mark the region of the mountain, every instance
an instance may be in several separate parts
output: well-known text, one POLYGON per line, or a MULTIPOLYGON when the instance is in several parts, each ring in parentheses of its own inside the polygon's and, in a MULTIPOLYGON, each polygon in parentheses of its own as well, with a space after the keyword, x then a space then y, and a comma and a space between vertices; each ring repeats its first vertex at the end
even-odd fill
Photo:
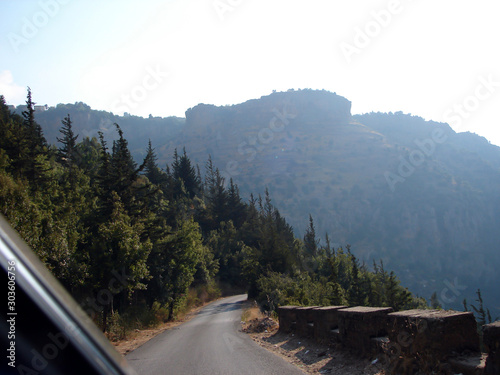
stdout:
MULTIPOLYGON (((41 125, 47 141, 51 144, 57 145, 57 137, 61 137, 60 129, 62 120, 69 114, 73 123, 73 131, 79 135, 78 142, 87 137, 97 137, 100 130, 108 141, 117 140, 117 133, 114 123, 118 123, 129 140, 130 149, 136 160, 140 161, 144 157, 149 138, 156 144, 163 144, 170 141, 174 135, 180 131, 185 122, 185 118, 173 117, 164 118, 151 116, 147 118, 127 115, 122 117, 109 112, 94 110, 82 102, 72 104, 59 104, 55 107, 51 107, 46 110, 36 109, 35 114, 37 122, 41 125)), ((20 114, 27 106, 18 106, 13 112, 20 114)))
MULTIPOLYGON (((401 113, 373 113, 351 116, 351 102, 335 93, 312 90, 289 90, 230 106, 198 105, 186 111, 186 118, 147 119, 117 116, 84 108, 78 118, 70 112, 77 129, 85 135, 116 122, 120 123, 136 157, 142 156, 151 137, 161 165, 171 161, 174 149, 185 147, 191 159, 203 167, 209 154, 228 181, 230 177, 238 184, 243 195, 268 189, 275 205, 301 236, 307 226, 310 213, 314 219, 317 234, 323 237, 327 233, 336 246, 351 244, 353 253, 370 265, 373 260, 382 259, 386 268, 395 271, 410 290, 428 299, 434 291, 445 308, 460 308, 464 298, 473 303, 478 288, 495 316, 500 314, 500 275, 497 270, 500 266, 500 148, 489 143, 486 139, 471 133, 455 133, 448 124, 426 121, 420 117, 401 113)), ((36 115, 48 138, 60 125, 60 119, 75 106, 67 105, 55 119, 52 109, 36 115)))

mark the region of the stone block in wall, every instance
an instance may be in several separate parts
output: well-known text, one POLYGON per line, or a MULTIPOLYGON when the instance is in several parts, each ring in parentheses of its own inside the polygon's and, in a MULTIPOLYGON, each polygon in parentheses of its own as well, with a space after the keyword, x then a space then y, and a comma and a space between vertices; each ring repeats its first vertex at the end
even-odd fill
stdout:
POLYGON ((345 306, 328 306, 326 307, 318 307, 313 309, 314 329, 314 336, 315 340, 319 342, 328 344, 335 340, 334 336, 336 337, 334 330, 338 329, 338 311, 347 307, 345 306))
POLYGON ((296 314, 296 310, 299 306, 283 306, 278 308, 279 327, 279 331, 284 333, 288 333, 295 332, 296 328, 297 318, 296 314))
POLYGON ((463 312, 439 310, 420 310, 416 309, 392 313, 388 315, 388 334, 390 341, 390 352, 394 359, 399 358, 407 363, 412 362, 414 367, 439 368, 450 356, 459 354, 465 351, 470 352, 479 352, 479 338, 475 318, 471 312, 463 312))
POLYGON ((350 308, 342 309, 338 311, 338 320, 340 341, 345 347, 353 349, 363 354, 368 354, 372 347, 371 338, 383 336, 387 336, 387 314, 391 313, 393 309, 389 307, 352 307, 350 308))
POLYGON ((295 310, 297 315, 297 327, 296 331, 299 336, 306 337, 314 337, 314 309, 319 306, 309 306, 307 307, 299 307, 295 310))
POLYGON ((485 374, 490 375, 496 374, 500 374, 500 321, 492 323, 483 326, 483 342, 487 351, 488 355, 485 366, 485 374))

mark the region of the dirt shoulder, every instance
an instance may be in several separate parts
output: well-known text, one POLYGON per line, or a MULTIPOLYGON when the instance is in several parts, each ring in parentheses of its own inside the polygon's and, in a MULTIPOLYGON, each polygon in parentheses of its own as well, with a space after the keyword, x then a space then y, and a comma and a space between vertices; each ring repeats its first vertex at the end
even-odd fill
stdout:
POLYGON ((254 341, 266 349, 280 356, 289 362, 295 365, 308 374, 348 374, 385 375, 386 373, 380 363, 368 360, 359 358, 349 353, 338 349, 320 345, 312 340, 305 339, 277 332, 277 329, 275 332, 259 333, 253 333, 249 334, 254 341))
POLYGON ((313 340, 300 338, 292 334, 286 334, 278 332, 278 323, 266 317, 260 317, 246 320, 242 324, 242 330, 248 334, 256 343, 300 368, 304 372, 310 374, 328 374, 343 375, 347 374, 354 375, 360 374, 373 375, 383 375, 387 374, 379 361, 375 360, 362 359, 352 354, 337 347, 333 347, 319 344, 313 340))

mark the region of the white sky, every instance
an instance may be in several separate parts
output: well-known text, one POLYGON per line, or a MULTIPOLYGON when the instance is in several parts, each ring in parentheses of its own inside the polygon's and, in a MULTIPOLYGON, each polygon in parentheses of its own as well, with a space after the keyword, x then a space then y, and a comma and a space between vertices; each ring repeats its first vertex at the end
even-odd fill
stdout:
POLYGON ((437 121, 449 122, 456 131, 472 131, 500 146, 500 2, 496 0, 465 1, 461 0, 199 0, 144 1, 74 0, 0 0, 0 92, 11 105, 25 102, 26 86, 31 86, 34 100, 39 104, 73 103, 81 100, 95 109, 146 116, 183 116, 186 110, 201 102, 219 105, 234 104, 279 91, 302 88, 325 89, 346 97, 353 103, 352 114, 374 111, 401 111, 437 121))

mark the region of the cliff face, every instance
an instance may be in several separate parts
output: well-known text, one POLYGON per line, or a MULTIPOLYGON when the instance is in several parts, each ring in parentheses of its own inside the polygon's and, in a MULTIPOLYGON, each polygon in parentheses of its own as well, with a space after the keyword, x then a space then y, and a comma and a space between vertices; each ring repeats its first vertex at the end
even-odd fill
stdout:
POLYGON ((330 92, 303 90, 275 94, 229 107, 199 105, 186 112, 186 126, 164 151, 171 155, 174 147, 186 146, 188 152, 197 163, 203 166, 209 154, 227 179, 232 178, 240 187, 243 194, 262 193, 267 186, 274 202, 300 235, 306 227, 309 212, 313 216, 318 234, 324 239, 325 232, 338 245, 352 244, 353 252, 371 264, 372 259, 382 259, 387 269, 393 269, 412 290, 428 298, 435 290, 444 306, 459 308, 463 299, 474 300, 473 293, 480 287, 492 304, 500 295, 494 286, 500 284, 496 270, 500 263, 500 236, 496 229, 500 223, 500 149, 474 134, 457 134, 446 124, 425 121, 421 118, 400 113, 390 114, 375 113, 351 117, 351 102, 330 92), (452 293, 449 285, 458 286, 452 293))

